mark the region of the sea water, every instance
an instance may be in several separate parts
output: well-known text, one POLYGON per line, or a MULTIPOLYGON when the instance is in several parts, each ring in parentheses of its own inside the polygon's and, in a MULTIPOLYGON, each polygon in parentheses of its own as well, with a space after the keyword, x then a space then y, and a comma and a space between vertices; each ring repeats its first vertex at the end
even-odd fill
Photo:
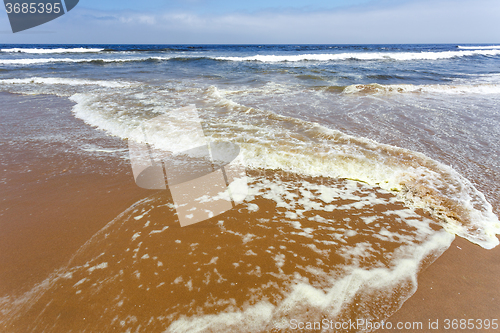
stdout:
MULTIPOLYGON (((186 106, 196 107, 205 137, 212 142, 231 142, 239 146, 247 177, 247 190, 244 202, 228 212, 191 227, 179 228, 173 201, 158 190, 121 213, 76 252, 69 264, 22 296, 3 298, 4 308, 16 303, 16 310, 5 310, 7 321, 21 320, 30 310, 40 314, 31 326, 50 330, 72 322, 60 315, 63 307, 94 315, 88 322, 73 321, 78 329, 91 331, 115 328, 132 331, 204 332, 258 332, 291 330, 291 319, 296 322, 364 320, 383 321, 416 291, 418 272, 445 251, 456 235, 488 249, 498 246, 500 182, 499 146, 500 128, 500 50, 498 45, 436 45, 0 45, 0 91, 28 95, 48 94, 64 97, 75 103, 71 113, 102 134, 141 143, 137 128, 160 115, 176 121, 185 119, 186 106)), ((127 152, 73 140, 71 144, 86 154, 108 154, 129 161, 127 152)), ((153 128, 153 146, 168 149, 173 137, 182 135, 162 126, 153 128)), ((64 127, 53 141, 64 141, 64 127)))

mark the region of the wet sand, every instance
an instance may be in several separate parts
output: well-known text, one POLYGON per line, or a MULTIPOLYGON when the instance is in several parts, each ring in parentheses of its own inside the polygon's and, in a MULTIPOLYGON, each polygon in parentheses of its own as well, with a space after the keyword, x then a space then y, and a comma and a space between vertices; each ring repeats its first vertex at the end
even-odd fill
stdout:
MULTIPOLYGON (((51 127, 37 126, 32 122, 52 122, 67 137, 81 129, 95 131, 71 115, 70 110, 73 104, 65 99, 52 96, 25 96, 2 94, 1 126, 5 136, 0 144, 2 177, 0 184, 0 297, 25 292, 46 278, 57 269, 65 265, 78 248, 119 213, 145 195, 145 191, 134 184, 130 168, 110 157, 68 152, 64 143, 47 141, 43 136, 50 136, 51 127), (18 135, 27 135, 18 141, 18 135), (23 112, 22 116, 16 116, 16 112, 23 112)), ((95 135, 89 135, 88 139, 104 146, 127 147, 126 142, 113 138, 97 140, 95 135)))
MULTIPOLYGON (((2 166, 6 176, 1 184, 0 201, 0 297, 11 296, 9 302, 43 281, 60 268, 66 266, 71 259, 73 265, 85 265, 80 260, 92 257, 84 255, 73 257, 81 247, 109 222, 140 199, 160 194, 155 191, 143 190, 135 185, 129 166, 125 163, 117 163, 116 158, 80 156, 73 154, 60 154, 58 158, 40 156, 40 150, 25 145, 21 148, 4 144, 1 148, 6 162, 2 166), (18 172, 23 165, 29 165, 31 171, 18 172)), ((493 319, 500 314, 500 272, 499 249, 485 250, 458 237, 447 251, 419 275, 417 292, 388 320, 392 322, 423 322, 423 330, 414 331, 427 331, 428 321, 440 320, 440 328, 435 332, 460 331, 444 329, 444 319, 493 319)), ((2 320, 3 311, 0 311, 0 328, 6 332, 25 332, 43 314, 41 321, 47 328, 52 325, 51 319, 62 318, 57 329, 89 328, 87 321, 99 322, 102 313, 97 310, 114 303, 102 293, 86 299, 95 302, 84 306, 74 294, 58 290, 58 294, 67 306, 53 306, 44 312, 50 300, 51 294, 33 300, 34 308, 20 311, 21 316, 7 326, 2 320)), ((149 316, 148 307, 152 312, 160 298, 164 307, 175 301, 172 296, 160 294, 150 299, 144 297, 144 293, 138 290, 122 310, 149 316)), ((71 104, 56 98, 38 101, 42 103, 55 102, 54 107, 65 109, 67 117, 73 117, 67 112, 71 104)), ((218 223, 215 218, 212 226, 205 224, 190 226, 199 231, 207 230, 210 234, 218 223)), ((126 244, 109 241, 116 255, 126 250, 126 244)), ((183 232, 175 220, 169 219, 165 224, 175 228, 176 232, 183 232)), ((174 241, 175 231, 173 235, 157 244, 159 248, 174 241)), ((107 139, 113 141, 112 146, 125 148, 127 144, 119 140, 107 139)), ((96 269, 96 279, 106 279, 106 274, 96 269)), ((141 274, 153 277, 154 271, 147 267, 141 274)), ((261 211, 276 209, 261 203, 261 211)), ((157 220, 169 212, 157 211, 157 220)), ((192 242, 204 242, 203 233, 192 242)), ((234 295, 244 287, 235 285, 234 295)), ((250 288, 254 281, 248 280, 245 288, 250 288)), ((111 327, 120 330, 120 323, 115 323, 111 327)), ((102 146, 111 145, 110 141, 101 141, 102 146)), ((83 123, 71 119, 79 126, 86 127, 83 123)), ((129 285, 136 285, 136 281, 128 281, 129 285)), ((272 263, 268 263, 269 269, 274 269, 272 263)), ((165 329, 158 325, 158 331, 165 329)), ((45 149, 52 144, 45 144, 45 149)), ((62 289, 65 283, 59 285, 62 289)))
MULTIPOLYGON (((448 250, 424 271, 420 275, 418 281, 419 285, 416 293, 404 303, 401 309, 388 319, 395 325, 399 322, 423 322, 423 330, 416 329, 404 330, 404 332, 499 332, 500 328, 494 329, 479 329, 481 321, 496 319, 500 322, 500 247, 490 250, 486 250, 461 238, 457 237, 448 250), (447 320, 474 319, 475 328, 469 329, 445 329, 450 324, 447 320), (429 330, 429 320, 433 323, 438 322, 437 329, 429 330)), ((382 332, 389 332, 394 330, 378 330, 382 332)))
MULTIPOLYGON (((151 191, 136 189, 130 181, 132 175, 125 173, 114 178, 88 175, 84 177, 75 173, 51 182, 31 192, 33 197, 23 196, 24 200, 36 200, 49 209, 38 213, 38 217, 29 223, 26 217, 37 212, 36 207, 27 209, 20 205, 11 207, 8 217, 19 216, 17 220, 13 218, 21 227, 2 232, 2 263, 1 267, 2 295, 18 295, 42 281, 59 268, 65 266, 79 248, 107 223, 138 199, 150 195, 151 191), (58 188, 57 193, 47 195, 52 185, 58 188), (79 205, 70 205, 74 199, 79 205), (41 192, 45 202, 40 200, 41 192)), ((433 323, 439 319, 440 328, 435 332, 466 332, 471 330, 444 330, 445 319, 496 319, 500 312, 500 280, 499 249, 485 250, 458 237, 445 253, 419 275, 417 292, 403 304, 402 308, 387 320, 395 325, 399 322, 423 322, 424 330, 403 330, 413 332, 425 331, 430 319, 433 323)), ((66 306, 51 307, 46 313, 43 305, 48 305, 55 289, 50 294, 45 296, 11 326, 4 327, 4 332, 24 332, 43 312, 42 321, 49 326, 50 322, 56 319, 65 323, 56 327, 71 329, 88 327, 86 321, 100 322, 102 312, 91 310, 96 304, 99 309, 113 303, 103 295, 91 298, 93 303, 83 303, 74 295, 57 291, 58 299, 65 299, 66 306)), ((148 316, 155 307, 166 307, 179 301, 182 294, 175 297, 161 293, 149 300, 139 289, 127 306, 122 307, 122 311, 148 316)), ((257 282, 248 278, 244 283, 222 293, 244 299, 245 295, 238 296, 239 292, 257 282)), ((156 245, 159 249, 181 237, 177 234, 168 238, 163 237, 161 242, 156 245)), ((204 232, 198 237, 189 232, 189 242, 203 242, 204 232)), ((207 225, 190 226, 198 232, 205 230, 207 225)), ((144 269, 141 274, 152 277, 154 270, 144 269)), ((273 262, 261 264, 262 269, 272 269, 273 262)), ((177 221, 171 221, 171 228, 179 228, 177 221)), ((129 281, 129 288, 136 288, 134 281, 129 281)), ((119 330, 121 326, 116 323, 110 327, 119 330)), ((275 332, 292 332, 295 330, 275 330, 275 332)), ((107 274, 101 273, 99 279, 105 279, 107 274)), ((163 331, 164 327, 159 326, 157 332, 163 331)), ((228 246, 238 247, 237 242, 228 246)), ((86 255, 79 257, 88 258, 92 256, 86 255)), ((155 218, 165 220, 160 215, 155 218)), ((499 330, 485 330, 491 332, 499 330)))
MULTIPOLYGON (((143 196, 144 192, 133 183, 132 175, 127 172, 111 175, 88 174, 82 173, 75 167, 46 181, 29 185, 19 183, 17 188, 15 180, 11 182, 8 190, 1 192, 2 223, 0 227, 0 296, 16 291, 26 290, 42 280, 55 270, 66 264, 72 255, 95 233, 122 211, 143 196)), ((96 168, 102 161, 95 161, 96 168)))

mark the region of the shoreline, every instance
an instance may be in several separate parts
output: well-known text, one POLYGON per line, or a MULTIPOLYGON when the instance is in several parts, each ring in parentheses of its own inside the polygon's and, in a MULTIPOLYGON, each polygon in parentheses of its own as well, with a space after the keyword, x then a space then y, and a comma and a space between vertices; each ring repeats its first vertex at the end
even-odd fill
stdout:
MULTIPOLYGON (((123 210, 145 195, 146 191, 135 185, 130 168, 122 163, 116 163, 116 158, 68 152, 64 145, 58 142, 48 142, 34 138, 17 144, 4 144, 2 150, 3 157, 8 161, 3 166, 3 181, 0 185, 0 217, 0 297, 10 294, 19 294, 28 290, 36 284, 41 282, 56 270, 66 265, 73 254, 93 235, 123 210)), ((63 135, 69 135, 69 131, 76 131, 80 129, 96 131, 74 117, 70 110, 73 103, 66 99, 49 95, 27 96, 19 96, 11 94, 3 95, 3 106, 11 114, 18 112, 28 112, 27 118, 42 119, 56 115, 65 120, 55 119, 68 127, 63 135), (43 109, 51 109, 52 116, 43 109)), ((97 137, 96 144, 120 146, 126 147, 126 143, 116 138, 108 138, 100 141, 97 137)), ((7 123, 14 127, 24 125, 23 119, 20 123, 14 118, 7 118, 7 123)))
MULTIPOLYGON (((429 331, 429 322, 434 323, 438 320, 438 329, 430 330, 436 332, 498 332, 498 329, 478 329, 480 323, 476 320, 495 319, 500 322, 500 246, 490 250, 484 249, 460 237, 456 237, 450 248, 443 253, 436 261, 419 274, 417 291, 403 305, 396 313, 387 320, 395 324, 400 322, 404 323, 423 322, 423 329, 417 329, 401 330, 405 332, 422 332, 429 331), (446 329, 449 320, 474 319, 477 329, 446 329)), ((394 330, 381 329, 376 332, 389 332, 394 330)))
MULTIPOLYGON (((21 165, 35 161, 32 172, 20 172, 6 169, 10 178, 0 202, 7 207, 0 207, 3 219, 10 222, 0 226, 0 296, 21 294, 46 278, 59 268, 68 266, 70 258, 91 238, 109 222, 140 199, 155 192, 139 188, 134 182, 130 167, 127 163, 116 163, 116 158, 110 157, 64 154, 56 164, 58 169, 54 174, 54 159, 39 155, 40 150, 28 149, 23 151, 22 159, 15 162, 21 165), (26 220, 27 215, 34 217, 26 220)), ((488 251, 457 237, 450 247, 437 260, 418 275, 418 289, 388 321, 397 322, 440 320, 455 318, 493 319, 499 308, 491 305, 500 300, 500 282, 497 278, 500 274, 500 263, 492 264, 500 253, 500 247, 488 251)), ((41 99, 45 104, 53 100, 55 108, 65 109, 72 122, 96 131, 74 117, 67 110, 73 104, 51 95, 45 101, 42 95, 41 99)), ((116 147, 126 148, 126 143, 116 138, 109 138, 103 145, 113 141, 116 147)), ((19 153, 6 148, 8 153, 19 153)))

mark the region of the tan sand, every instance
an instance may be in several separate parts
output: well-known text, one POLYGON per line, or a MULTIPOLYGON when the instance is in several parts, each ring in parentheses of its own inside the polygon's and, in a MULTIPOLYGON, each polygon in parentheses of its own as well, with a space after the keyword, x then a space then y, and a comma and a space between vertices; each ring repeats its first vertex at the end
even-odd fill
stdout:
MULTIPOLYGON (((486 250, 461 238, 457 237, 449 249, 421 274, 418 280, 419 284, 417 292, 405 303, 400 310, 389 319, 394 325, 399 322, 405 323, 421 322, 423 329, 401 330, 406 332, 500 332, 500 285, 500 247, 490 250, 486 250), (461 319, 473 320, 472 328, 445 329, 452 324, 452 319, 457 319, 459 324, 461 319), (496 319, 499 325, 497 329, 485 329, 486 321, 496 319), (429 330, 429 321, 438 329, 429 330)), ((378 330, 382 332, 389 332, 394 330, 378 330)))
MULTIPOLYGON (((100 251, 107 251, 99 260, 109 262, 108 271, 96 268, 92 276, 93 286, 82 284, 78 291, 74 287, 93 265, 74 271, 74 276, 59 281, 47 287, 48 293, 32 294, 31 304, 22 308, 19 317, 7 324, 3 323, 0 310, 0 331, 9 333, 26 332, 43 327, 55 332, 88 329, 94 332, 104 327, 121 330, 120 321, 113 321, 120 293, 124 290, 128 299, 120 307, 124 317, 133 313, 126 325, 134 325, 134 320, 145 322, 153 315, 170 314, 172 306, 184 307, 187 314, 196 314, 191 302, 204 302, 210 294, 216 298, 230 296, 239 304, 247 299, 246 291, 263 282, 255 277, 242 279, 237 273, 233 273, 234 284, 227 290, 211 289, 187 296, 177 283, 159 291, 148 293, 150 286, 133 278, 138 269, 144 280, 156 287, 174 275, 158 275, 158 265, 152 266, 146 261, 133 269, 134 262, 124 255, 122 260, 129 260, 113 267, 113 259, 126 253, 137 227, 143 228, 145 221, 135 219, 131 213, 119 220, 124 223, 111 229, 109 237, 104 231, 93 238, 102 246, 79 249, 110 221, 140 199, 152 196, 171 203, 168 193, 144 190, 135 185, 129 166, 109 158, 94 158, 62 154, 54 170, 54 160, 40 157, 37 151, 26 147, 21 155, 16 155, 16 164, 7 166, 8 181, 1 185, 0 200, 0 297, 9 296, 13 300, 46 279, 60 268, 66 266, 75 254, 70 266, 85 265, 85 261, 98 257, 100 251), (30 165, 33 172, 25 173, 15 172, 19 164, 30 165), (125 266, 126 278, 113 280, 125 266), (107 289, 98 286, 103 280, 107 289)), ((440 322, 435 332, 484 332, 476 327, 472 330, 445 330, 445 319, 500 319, 500 249, 485 250, 458 237, 450 248, 420 275, 418 291, 387 321, 393 322, 422 322, 422 329, 401 331, 429 332, 429 323, 440 322)), ((178 244, 175 240, 187 240, 191 243, 204 244, 207 253, 196 259, 203 264, 209 264, 218 246, 226 248, 227 257, 219 257, 219 263, 227 261, 227 266, 237 259, 241 240, 228 234, 219 237, 218 218, 186 228, 180 228, 170 209, 166 207, 152 211, 151 220, 170 228, 162 237, 148 242, 150 256, 157 256, 177 271, 195 272, 195 262, 186 260, 187 253, 182 242, 178 244)), ((252 218, 265 218, 278 208, 258 198, 260 209, 252 218)), ((259 253, 255 260, 265 272, 277 270, 275 263, 259 253)), ((241 216, 250 216, 248 211, 243 209, 227 213, 226 223, 238 223, 241 216)), ((265 232, 269 238, 261 241, 263 251, 269 242, 279 238, 281 230, 270 230, 265 232)), ((280 299, 279 289, 270 280, 269 297, 271 301, 280 299)), ((166 329, 161 321, 148 328, 155 332, 166 329)), ((310 250, 306 261, 293 263, 306 265, 316 259, 310 250)), ((343 258, 332 256, 327 265, 342 263, 343 258)), ((307 251, 296 243, 289 248, 297 253, 307 251)), ((153 224, 142 232, 159 231, 160 227, 153 224)), ((205 279, 205 275, 193 273, 194 282, 205 279)), ((213 314, 225 308, 223 304, 212 308, 213 314)), ((293 272, 296 267, 284 265, 283 271, 293 272)), ((12 154, 11 147, 4 147, 1 153, 12 154)), ((316 277, 311 273, 307 278, 313 281, 316 277)), ((224 276, 232 276, 220 268, 224 276)), ((240 232, 245 232, 245 227, 242 223, 240 232)), ((125 148, 126 142, 117 143, 125 148)))
MULTIPOLYGON (((130 173, 123 170, 114 174, 82 174, 78 169, 78 164, 83 161, 71 160, 68 164, 67 171, 48 180, 27 182, 25 177, 10 182, 8 191, 0 192, 1 208, 8 207, 2 217, 3 222, 0 227, 0 296, 15 291, 24 291, 45 278, 56 269, 66 264, 72 255, 94 234, 119 213, 143 196, 147 192, 136 186, 130 173)), ((41 170, 35 170, 30 176, 43 178, 41 170)), ((102 163, 96 160, 96 168, 102 163)), ((42 165, 43 161, 38 160, 38 166, 42 165)))
MULTIPOLYGON (((140 189, 133 182, 131 172, 124 170, 111 175, 81 174, 76 167, 40 184, 34 184, 30 187, 19 187, 21 192, 15 192, 15 182, 8 194, 8 208, 3 217, 12 225, 3 225, 0 235, 0 278, 2 295, 18 295, 40 282, 57 269, 67 264, 72 255, 93 235, 111 220, 134 202, 154 192, 140 189)), ((495 319, 499 314, 500 275, 499 249, 485 250, 458 237, 451 247, 433 264, 420 274, 418 290, 390 320, 394 325, 398 322, 422 322, 424 328, 438 320, 440 329, 435 332, 444 332, 445 319, 495 319)), ((63 309, 58 307, 43 315, 49 321, 65 312, 68 321, 64 321, 69 329, 88 326, 83 322, 75 327, 78 318, 88 321, 92 317, 87 306, 81 305, 77 302, 63 309), (87 314, 83 319, 77 315, 87 314)), ((252 280, 247 280, 232 292, 238 300, 238 292, 248 283, 252 284, 252 280)), ((147 301, 139 292, 135 303, 140 304, 147 301)), ((28 313, 21 322, 27 323, 35 318, 28 313)), ((6 332, 23 332, 22 326, 17 328, 11 327, 6 332)), ((272 263, 259 263, 263 267, 272 267, 272 263)), ((191 226, 203 231, 204 225, 191 226)), ((146 268, 142 274, 153 275, 146 268)), ((167 306, 173 299, 169 298, 163 306, 167 306)), ((108 300, 102 299, 103 305, 108 304, 108 300)), ((152 305, 159 305, 156 300, 152 305)), ((65 298, 72 303, 63 292, 65 298)))

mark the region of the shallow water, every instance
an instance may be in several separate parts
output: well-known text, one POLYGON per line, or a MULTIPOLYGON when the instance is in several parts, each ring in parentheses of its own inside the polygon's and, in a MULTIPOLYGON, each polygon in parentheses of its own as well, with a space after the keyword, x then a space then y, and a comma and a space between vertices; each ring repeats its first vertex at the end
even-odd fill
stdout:
MULTIPOLYGON (((496 176, 500 171, 498 155, 500 73, 498 73, 499 47, 443 45, 292 46, 27 46, 3 45, 0 54, 0 90, 24 94, 51 94, 71 99, 73 116, 95 128, 96 133, 142 142, 136 128, 160 116, 175 124, 189 121, 185 106, 195 106, 206 140, 238 144, 247 175, 248 193, 243 203, 232 210, 190 227, 180 228, 173 201, 167 191, 153 192, 115 218, 76 252, 70 262, 24 295, 6 295, 2 298, 3 322, 20 329, 35 328, 50 332, 65 327, 90 331, 112 328, 153 331, 288 331, 291 319, 308 320, 387 319, 417 288, 417 274, 446 250, 456 234, 487 249, 498 245, 500 184, 496 176)), ((85 140, 70 127, 57 126, 34 129, 44 121, 27 118, 20 131, 8 132, 3 144, 22 148, 23 142, 40 140, 41 131, 52 149, 110 159, 113 166, 129 162, 126 148, 100 139, 85 140)), ((175 126, 149 127, 149 144, 158 149, 180 151, 193 134, 175 126)), ((50 124, 58 123, 56 114, 48 116, 50 124)))

